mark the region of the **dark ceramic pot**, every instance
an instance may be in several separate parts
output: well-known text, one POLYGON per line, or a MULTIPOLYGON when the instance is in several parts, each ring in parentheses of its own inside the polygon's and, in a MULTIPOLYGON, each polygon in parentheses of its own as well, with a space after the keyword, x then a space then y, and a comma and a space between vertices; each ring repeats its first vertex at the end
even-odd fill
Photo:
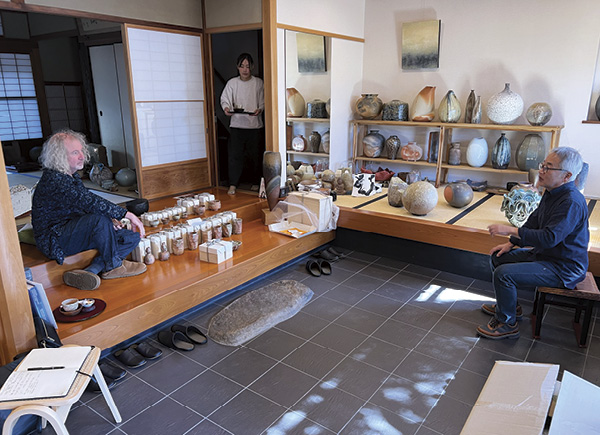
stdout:
POLYGON ((447 202, 453 207, 460 208, 464 207, 472 201, 474 196, 472 188, 465 182, 452 182, 445 186, 444 193, 444 197, 447 202))
POLYGON ((129 211, 137 216, 141 215, 149 210, 149 204, 147 199, 142 198, 138 198, 131 201, 128 201, 125 205, 128 211, 129 211))

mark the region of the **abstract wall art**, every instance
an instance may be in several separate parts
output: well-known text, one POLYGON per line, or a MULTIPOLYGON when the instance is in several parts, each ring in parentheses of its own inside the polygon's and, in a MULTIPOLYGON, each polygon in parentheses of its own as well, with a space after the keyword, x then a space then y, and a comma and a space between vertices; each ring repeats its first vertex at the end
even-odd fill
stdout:
POLYGON ((298 70, 300 73, 319 72, 326 72, 325 36, 298 32, 296 35, 298 63, 298 70))
POLYGON ((402 28, 402 69, 409 70, 420 69, 439 68, 439 48, 441 20, 429 20, 425 21, 403 23, 402 28))

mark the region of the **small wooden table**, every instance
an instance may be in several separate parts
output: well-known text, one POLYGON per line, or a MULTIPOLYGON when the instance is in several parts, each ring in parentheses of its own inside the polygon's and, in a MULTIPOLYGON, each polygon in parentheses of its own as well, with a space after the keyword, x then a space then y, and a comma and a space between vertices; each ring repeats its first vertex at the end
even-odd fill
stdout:
POLYGON ((65 397, 57 398, 0 402, 0 409, 13 409, 4 424, 2 435, 11 435, 17 420, 23 415, 33 414, 42 417, 43 428, 48 420, 58 435, 70 435, 65 426, 65 422, 72 405, 78 401, 88 384, 92 374, 96 380, 116 422, 120 423, 122 419, 102 374, 98 364, 101 352, 100 348, 94 347, 89 354, 81 369, 82 374, 77 375, 71 388, 65 397))

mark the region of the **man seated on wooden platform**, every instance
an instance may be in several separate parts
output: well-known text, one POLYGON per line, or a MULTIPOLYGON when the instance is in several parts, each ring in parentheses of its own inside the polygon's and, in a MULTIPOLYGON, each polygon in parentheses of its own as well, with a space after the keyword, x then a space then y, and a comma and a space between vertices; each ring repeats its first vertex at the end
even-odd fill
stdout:
POLYGON ((83 270, 73 270, 63 273, 63 281, 68 285, 83 290, 94 290, 100 286, 100 275, 104 279, 120 278, 138 275, 146 271, 146 266, 142 263, 131 262, 124 259, 139 243, 145 232, 142 222, 132 213, 89 191, 84 185, 77 171, 82 169, 89 158, 84 135, 70 130, 64 130, 51 136, 44 145, 40 158, 43 168, 43 174, 34 192, 32 203, 32 222, 36 244, 43 254, 63 265, 64 258, 89 249, 95 249, 99 252, 90 265, 83 270), (128 218, 136 232, 122 228, 119 221, 124 217, 128 218))
POLYGON ((544 187, 545 191, 538 207, 529 217, 521 228, 498 224, 489 225, 488 229, 491 235, 510 235, 509 241, 493 248, 490 253, 496 304, 483 304, 482 311, 494 316, 488 324, 477 327, 477 332, 480 336, 492 339, 519 338, 519 327, 517 321, 522 315, 522 308, 517 303, 517 289, 534 288, 540 286, 572 289, 585 278, 588 265, 588 245, 589 241, 588 210, 585 198, 576 188, 574 181, 584 164, 579 152, 572 148, 560 147, 552 150, 540 166, 539 175, 539 186, 544 187))

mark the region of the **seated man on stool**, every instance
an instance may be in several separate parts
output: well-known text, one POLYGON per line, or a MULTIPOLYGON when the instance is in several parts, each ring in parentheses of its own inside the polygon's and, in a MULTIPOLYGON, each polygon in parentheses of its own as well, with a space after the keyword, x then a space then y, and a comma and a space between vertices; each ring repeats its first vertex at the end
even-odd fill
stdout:
POLYGON ((519 338, 519 328, 517 320, 522 314, 522 309, 517 303, 517 288, 547 287, 572 289, 585 278, 588 265, 588 245, 589 241, 588 210, 585 198, 576 188, 574 181, 581 170, 583 162, 579 152, 569 147, 560 147, 552 150, 540 166, 538 185, 545 188, 539 207, 532 213, 521 228, 498 224, 490 225, 488 229, 491 235, 510 235, 509 241, 493 248, 490 253, 496 304, 484 304, 481 310, 494 316, 488 324, 477 328, 478 335, 492 339, 519 338))
POLYGON ((127 256, 139 243, 145 232, 142 222, 132 213, 91 192, 85 187, 77 171, 82 169, 89 158, 84 135, 70 130, 64 130, 51 136, 44 145, 40 158, 43 168, 43 174, 34 192, 32 204, 32 223, 37 247, 48 257, 62 264, 65 257, 90 249, 95 249, 99 252, 90 265, 83 270, 73 270, 63 273, 63 281, 68 285, 83 290, 94 290, 100 286, 100 275, 104 279, 120 278, 138 275, 146 271, 145 264, 124 260, 127 256), (124 217, 128 218, 137 232, 121 228, 119 221, 124 217))

